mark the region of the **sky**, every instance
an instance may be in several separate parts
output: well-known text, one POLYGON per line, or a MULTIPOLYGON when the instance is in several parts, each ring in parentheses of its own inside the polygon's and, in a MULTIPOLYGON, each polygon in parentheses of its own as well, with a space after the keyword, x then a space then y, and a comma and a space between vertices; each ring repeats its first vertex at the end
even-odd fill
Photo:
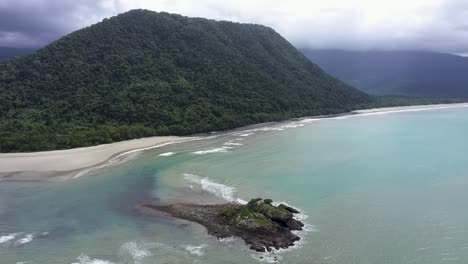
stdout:
POLYGON ((249 23, 255 23, 270 26, 298 48, 361 50, 428 50, 455 54, 468 55, 468 0, 339 0, 182 0, 4 0, 0 0, 0 46, 17 47, 40 47, 78 29, 98 22, 105 18, 133 9, 142 8, 157 11, 163 11, 190 16, 249 23))

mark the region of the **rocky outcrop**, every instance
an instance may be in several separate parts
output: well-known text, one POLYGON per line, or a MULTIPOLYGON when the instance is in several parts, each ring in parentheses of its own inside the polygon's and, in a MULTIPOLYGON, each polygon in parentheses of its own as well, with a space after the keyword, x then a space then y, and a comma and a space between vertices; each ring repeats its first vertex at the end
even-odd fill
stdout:
POLYGON ((142 206, 149 208, 165 212, 175 217, 199 223, 207 228, 208 233, 219 238, 224 238, 233 236, 242 238, 252 249, 261 252, 270 251, 273 249, 288 248, 301 239, 290 231, 295 230, 302 230, 304 224, 292 217, 300 211, 285 205, 274 206, 269 198, 264 200, 259 199, 252 199, 247 205, 233 204, 205 205, 191 204, 177 204, 167 205, 145 204, 142 206))

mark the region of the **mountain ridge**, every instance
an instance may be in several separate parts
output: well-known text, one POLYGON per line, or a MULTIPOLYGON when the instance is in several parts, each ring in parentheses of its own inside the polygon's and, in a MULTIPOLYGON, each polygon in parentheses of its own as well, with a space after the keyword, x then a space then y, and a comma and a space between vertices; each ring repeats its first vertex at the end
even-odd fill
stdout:
POLYGON ((370 96, 330 76, 303 56, 299 51, 272 29, 264 26, 186 17, 182 16, 145 10, 132 10, 69 34, 30 55, 13 58, 0 63, 0 152, 60 149, 93 145, 153 135, 182 135, 226 129, 257 123, 311 115, 332 114, 354 110, 373 101, 370 96))
POLYGON ((301 49, 305 56, 312 60, 334 77, 350 84, 366 92, 377 95, 392 95, 437 97, 468 98, 468 58, 451 54, 426 51, 417 51, 413 50, 399 51, 351 51, 327 49, 322 50, 306 49, 301 49))

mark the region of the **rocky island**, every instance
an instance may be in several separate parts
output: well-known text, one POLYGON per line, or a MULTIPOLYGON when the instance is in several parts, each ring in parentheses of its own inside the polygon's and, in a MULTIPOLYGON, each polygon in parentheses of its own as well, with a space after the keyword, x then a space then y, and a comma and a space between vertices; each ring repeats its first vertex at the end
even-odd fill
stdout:
POLYGON ((250 249, 261 252, 270 251, 274 249, 287 248, 295 244, 293 243, 301 239, 290 231, 301 230, 304 224, 292 217, 300 211, 291 207, 281 204, 277 206, 273 205, 271 199, 263 199, 259 198, 251 200, 245 205, 231 203, 211 205, 187 204, 158 205, 154 204, 143 204, 144 207, 161 211, 169 214, 175 217, 198 223, 206 227, 209 233, 217 238, 240 237, 250 246, 250 249))

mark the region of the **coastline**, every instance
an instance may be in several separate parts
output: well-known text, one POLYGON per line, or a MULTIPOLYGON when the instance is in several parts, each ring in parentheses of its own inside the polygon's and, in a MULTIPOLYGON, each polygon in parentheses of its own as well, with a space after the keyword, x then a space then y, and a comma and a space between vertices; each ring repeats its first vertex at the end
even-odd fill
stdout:
MULTIPOLYGON (((0 180, 10 178, 16 180, 38 180, 45 177, 50 178, 60 176, 64 179, 69 179, 74 177, 78 171, 98 166, 107 162, 114 158, 130 153, 143 150, 161 147, 171 144, 200 139, 204 136, 194 136, 179 137, 173 136, 160 136, 136 139, 101 145, 73 149, 26 153, 0 153, 0 180)), ((468 103, 457 103, 453 104, 443 104, 404 106, 380 108, 357 110, 337 115, 313 116, 303 118, 310 118, 325 119, 340 116, 361 116, 375 114, 381 114, 411 111, 417 111, 452 108, 463 107, 468 107, 468 103)), ((232 131, 241 130, 246 127, 242 127, 236 129, 224 132, 218 132, 222 134, 232 131)), ((255 124, 247 127, 259 127, 266 124, 255 124)))
POLYGON ((78 171, 98 166, 104 164, 113 159, 123 155, 137 151, 161 147, 168 145, 197 139, 197 137, 158 136, 152 137, 136 139, 101 145, 63 150, 59 150, 27 153, 0 153, 0 180, 10 178, 16 180, 30 180, 60 176, 65 179, 69 179, 74 174, 78 171))

